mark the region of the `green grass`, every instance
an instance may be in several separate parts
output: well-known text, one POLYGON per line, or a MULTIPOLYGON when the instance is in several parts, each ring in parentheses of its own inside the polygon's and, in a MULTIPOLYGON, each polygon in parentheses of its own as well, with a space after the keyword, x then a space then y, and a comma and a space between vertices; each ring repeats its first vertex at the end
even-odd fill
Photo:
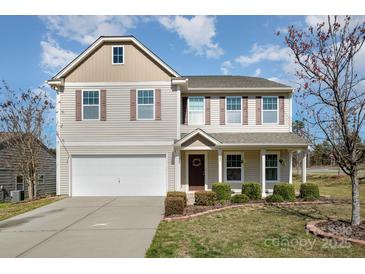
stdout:
POLYGON ((32 201, 27 201, 16 203, 12 203, 8 202, 0 203, 0 221, 4 220, 9 218, 26 212, 46 205, 62 199, 63 198, 55 197, 49 197, 45 198, 39 199, 32 201))
MULTIPOLYGON (((145 257, 365 257, 365 247, 334 242, 329 240, 319 238, 306 232, 304 228, 306 223, 312 220, 334 217, 344 219, 350 219, 351 209, 351 204, 330 204, 326 205, 312 205, 289 207, 267 206, 259 208, 242 208, 230 209, 185 221, 161 222, 151 245, 147 252, 145 257)), ((351 189, 346 177, 330 178, 321 174, 322 178, 310 177, 308 181, 319 183, 321 194, 330 195, 334 198, 346 199, 351 197, 351 189)), ((362 218, 365 218, 365 207, 362 206, 362 218)), ((363 192, 361 200, 365 201, 363 192)))

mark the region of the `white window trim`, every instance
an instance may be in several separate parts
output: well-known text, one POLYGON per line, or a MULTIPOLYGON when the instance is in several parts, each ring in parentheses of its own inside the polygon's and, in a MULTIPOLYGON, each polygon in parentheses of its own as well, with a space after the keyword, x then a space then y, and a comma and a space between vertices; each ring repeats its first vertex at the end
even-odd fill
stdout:
MULTIPOLYGON (((241 125, 242 123, 242 96, 226 96, 225 99, 225 124, 228 125, 241 125), (240 98, 240 103, 241 107, 239 111, 241 112, 240 113, 240 122, 238 123, 229 123, 228 120, 228 114, 227 116, 228 111, 232 111, 232 110, 228 110, 227 107, 228 101, 227 99, 229 98, 240 98)), ((233 110, 234 112, 235 112, 239 110, 233 110)))
POLYGON ((224 168, 223 166, 224 174, 224 181, 230 183, 243 183, 244 181, 244 162, 245 164, 244 156, 244 152, 240 151, 228 151, 224 152, 224 168), (238 180, 228 180, 227 177, 227 155, 241 155, 242 164, 241 165, 241 180, 237 181, 238 180))
POLYGON ((261 101, 261 116, 262 124, 267 124, 278 125, 279 123, 279 96, 262 96, 261 101), (263 108, 263 104, 264 98, 276 98, 277 100, 277 110, 276 108, 277 114, 277 121, 274 123, 270 123, 264 122, 264 118, 263 118, 264 116, 263 115, 264 111, 275 111, 273 110, 264 110, 263 108))
POLYGON ((276 183, 280 182, 280 152, 278 151, 267 151, 265 154, 265 182, 270 183, 276 183), (266 155, 277 155, 277 180, 266 180, 266 155))
POLYGON ((45 175, 41 173, 42 174, 38 174, 37 179, 37 184, 43 185, 44 183, 45 185, 45 175), (42 176, 43 176, 43 181, 40 183, 39 177, 42 176))
MULTIPOLYGON (((82 116, 82 120, 85 121, 96 121, 100 120, 100 89, 84 89, 80 92, 82 93, 81 100, 82 116), (84 95, 84 91, 97 91, 98 93, 99 100, 98 109, 98 118, 96 119, 84 119, 84 105, 83 101, 84 101, 83 99, 84 95)), ((86 106, 97 106, 95 105, 85 105, 86 106)))
POLYGON ((116 45, 112 46, 112 52, 111 56, 112 60, 112 65, 123 65, 125 62, 125 50, 124 45, 116 45), (121 48, 119 47, 123 48, 123 58, 122 63, 114 63, 114 48, 121 48))
MULTIPOLYGON (((205 105, 205 97, 203 96, 188 96, 187 108, 188 114, 188 125, 200 125, 202 124, 194 124, 190 122, 190 102, 189 98, 203 98, 203 121, 202 125, 206 125, 205 124, 205 110, 206 112, 205 105)), ((194 111, 197 112, 201 112, 199 111, 194 111)))
POLYGON ((22 186, 22 191, 25 191, 25 187, 24 176, 22 175, 15 175, 15 190, 17 190, 17 185, 18 185, 17 181, 17 177, 20 176, 21 176, 23 180, 22 179, 22 184, 23 188, 22 186))
POLYGON ((155 89, 151 88, 141 88, 136 90, 136 119, 142 121, 150 121, 155 120, 155 108, 156 100, 155 93, 155 89), (152 105, 150 104, 139 104, 138 101, 138 92, 142 90, 152 90, 153 92, 153 117, 151 118, 139 118, 139 105, 152 105))

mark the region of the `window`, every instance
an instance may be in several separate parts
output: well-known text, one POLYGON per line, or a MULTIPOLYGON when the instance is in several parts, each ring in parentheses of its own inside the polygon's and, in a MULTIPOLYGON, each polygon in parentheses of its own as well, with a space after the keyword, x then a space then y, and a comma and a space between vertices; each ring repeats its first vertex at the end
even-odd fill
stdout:
POLYGON ((278 181, 278 155, 276 154, 266 154, 265 159, 265 176, 266 181, 278 181))
POLYGON ((226 180, 229 181, 242 181, 242 155, 240 154, 227 154, 226 157, 226 180))
POLYGON ((99 118, 99 91, 83 91, 83 119, 86 120, 98 120, 99 118))
POLYGON ((23 177, 22 175, 18 175, 17 177, 16 175, 16 190, 23 190, 24 192, 24 182, 23 177))
POLYGON ((226 97, 226 111, 227 115, 226 116, 226 120, 227 124, 240 124, 241 122, 242 113, 241 112, 241 97, 226 97))
POLYGON ((263 108, 262 106, 263 116, 262 114, 263 123, 277 123, 278 121, 278 98, 276 97, 263 97, 263 108))
POLYGON ((38 177, 38 184, 44 184, 44 175, 43 174, 39 174, 38 177))
POLYGON ((204 110, 204 97, 192 96, 194 97, 188 97, 188 109, 189 113, 188 114, 189 124, 192 125, 202 125, 205 123, 204 110))
POLYGON ((138 120, 153 120, 154 118, 154 90, 138 90, 137 96, 138 108, 138 120))
POLYGON ((113 46, 112 49, 112 64, 124 64, 124 47, 122 46, 113 46))

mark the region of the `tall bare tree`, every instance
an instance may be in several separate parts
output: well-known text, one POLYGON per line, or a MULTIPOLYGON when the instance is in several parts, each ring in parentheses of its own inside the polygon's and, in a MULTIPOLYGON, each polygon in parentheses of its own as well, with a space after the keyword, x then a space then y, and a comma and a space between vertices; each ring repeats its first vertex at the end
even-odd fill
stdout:
POLYGON ((52 103, 46 92, 42 89, 32 90, 20 90, 18 91, 11 89, 4 80, 0 89, 0 127, 2 131, 2 138, 6 146, 12 149, 13 153, 18 157, 12 157, 10 165, 15 165, 15 169, 20 171, 27 186, 29 199, 35 198, 37 194, 36 185, 40 161, 39 162, 41 150, 44 148, 43 142, 46 138, 45 129, 47 125, 50 111, 54 108, 52 103))
POLYGON ((306 119, 314 127, 319 127, 325 139, 330 145, 337 163, 344 173, 350 177, 352 186, 352 216, 351 223, 355 226, 360 224, 359 175, 359 164, 365 152, 361 143, 360 131, 364 128, 365 110, 364 75, 359 75, 357 69, 356 62, 365 39, 365 22, 354 24, 350 16, 341 17, 329 16, 315 26, 310 26, 304 30, 292 26, 288 27, 288 33, 285 38, 285 42, 290 49, 297 65, 296 75, 300 81, 301 85, 299 92, 299 102, 306 110, 307 115, 306 119))

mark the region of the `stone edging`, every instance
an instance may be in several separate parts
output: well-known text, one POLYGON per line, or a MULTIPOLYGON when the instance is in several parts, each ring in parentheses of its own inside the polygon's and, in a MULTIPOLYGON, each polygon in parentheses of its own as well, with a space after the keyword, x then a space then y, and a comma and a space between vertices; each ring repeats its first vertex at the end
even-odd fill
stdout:
POLYGON ((185 220, 191 219, 194 218, 213 213, 222 211, 228 209, 236 208, 251 207, 262 207, 268 205, 281 205, 285 206, 296 205, 309 205, 314 204, 312 205, 321 204, 331 204, 334 202, 324 201, 303 201, 299 202, 293 202, 271 203, 265 203, 267 202, 255 203, 242 204, 226 206, 220 208, 212 209, 205 211, 189 215, 180 216, 172 217, 164 217, 164 221, 185 220))
POLYGON ((365 241, 363 240, 356 239, 352 238, 348 238, 338 235, 332 233, 326 232, 317 227, 316 225, 320 223, 326 222, 328 220, 316 220, 318 221, 313 221, 309 222, 306 226, 306 229, 313 234, 320 237, 331 238, 341 241, 345 241, 360 245, 365 245, 365 241))

